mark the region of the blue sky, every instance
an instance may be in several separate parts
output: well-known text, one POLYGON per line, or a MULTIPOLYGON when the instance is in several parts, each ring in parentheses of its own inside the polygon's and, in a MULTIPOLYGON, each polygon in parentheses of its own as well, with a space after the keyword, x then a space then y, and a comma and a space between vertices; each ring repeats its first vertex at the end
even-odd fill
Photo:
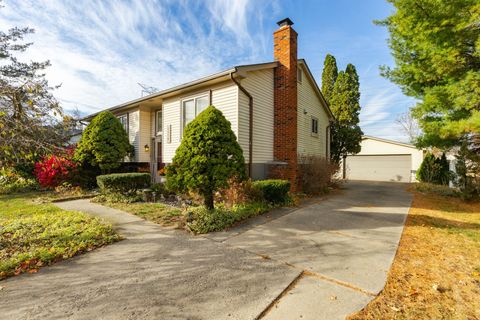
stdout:
POLYGON ((2 30, 14 26, 31 26, 37 31, 27 39, 35 44, 20 57, 26 60, 50 60, 52 65, 45 73, 52 85, 62 84, 54 93, 66 110, 77 108, 85 115, 139 97, 141 93, 140 83, 163 89, 240 64, 271 61, 273 54, 272 33, 277 28, 276 21, 288 16, 295 22, 294 27, 299 34, 299 57, 306 59, 319 84, 325 55, 329 52, 336 57, 339 68, 345 68, 347 63, 353 63, 359 72, 361 87, 361 126, 366 134, 402 141, 408 140, 395 121, 399 114, 404 113, 414 104, 414 100, 403 95, 397 87, 379 75, 379 65, 393 65, 386 39, 388 35, 385 28, 374 25, 372 21, 388 16, 394 8, 383 0, 289 1, 264 0, 152 1, 55 1, 5 0, 0 11, 0 26, 2 30))

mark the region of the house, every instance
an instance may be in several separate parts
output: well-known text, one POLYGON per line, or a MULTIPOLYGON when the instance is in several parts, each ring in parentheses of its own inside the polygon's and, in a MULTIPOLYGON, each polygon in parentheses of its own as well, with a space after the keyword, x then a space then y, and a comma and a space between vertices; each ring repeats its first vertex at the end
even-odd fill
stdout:
POLYGON ((414 145, 370 136, 363 136, 361 144, 361 151, 355 155, 351 155, 347 157, 343 167, 346 178, 350 180, 392 181, 397 182, 416 182, 416 173, 422 162, 424 155, 424 151, 416 148, 414 145))
MULTIPOLYGON (((125 127, 131 142, 135 147, 135 162, 149 166, 154 177, 158 179, 159 169, 171 162, 181 141, 184 127, 209 105, 213 105, 220 110, 229 121, 240 145, 243 149, 249 176, 256 180, 271 177, 290 178, 295 189, 298 171, 297 159, 299 154, 307 154, 328 157, 330 140, 329 125, 334 118, 305 60, 297 58, 297 32, 292 28, 293 22, 287 18, 278 22, 279 27, 274 33, 274 61, 265 63, 236 66, 227 70, 187 83, 164 90, 108 109, 116 115, 125 127)), ((92 114, 84 119, 90 120, 97 114, 92 114)))

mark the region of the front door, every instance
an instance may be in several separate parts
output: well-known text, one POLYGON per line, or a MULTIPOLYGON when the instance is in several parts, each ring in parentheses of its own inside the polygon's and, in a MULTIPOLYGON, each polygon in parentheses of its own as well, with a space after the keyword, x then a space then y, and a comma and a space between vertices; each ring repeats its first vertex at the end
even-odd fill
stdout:
POLYGON ((157 182, 161 182, 161 178, 164 174, 164 170, 165 164, 163 163, 162 148, 162 138, 163 137, 159 136, 157 137, 152 139, 153 150, 152 155, 153 168, 153 172, 152 176, 154 177, 154 181, 157 182))

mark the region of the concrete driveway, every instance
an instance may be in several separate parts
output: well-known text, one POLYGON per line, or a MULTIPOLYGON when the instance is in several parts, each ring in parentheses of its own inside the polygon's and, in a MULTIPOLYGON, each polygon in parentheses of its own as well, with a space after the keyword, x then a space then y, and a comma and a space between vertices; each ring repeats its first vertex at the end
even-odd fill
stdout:
POLYGON ((383 288, 387 272, 394 257, 411 199, 403 184, 362 182, 349 182, 339 194, 296 209, 282 209, 261 217, 230 231, 194 237, 183 232, 163 228, 120 211, 91 204, 85 199, 58 204, 63 208, 80 210, 101 216, 110 221, 128 239, 43 269, 38 274, 27 274, 0 282, 0 319, 7 319, 229 319, 342 319, 350 313, 360 309, 383 288))

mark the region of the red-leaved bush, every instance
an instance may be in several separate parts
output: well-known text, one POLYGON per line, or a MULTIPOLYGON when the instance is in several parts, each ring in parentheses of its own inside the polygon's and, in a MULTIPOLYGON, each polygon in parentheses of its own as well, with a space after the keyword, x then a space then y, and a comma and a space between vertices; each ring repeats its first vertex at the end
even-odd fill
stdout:
POLYGON ((53 154, 48 156, 43 157, 41 161, 37 162, 35 165, 34 173, 40 185, 45 188, 54 188, 69 180, 72 176, 73 173, 76 168, 76 163, 72 159, 74 152, 74 148, 70 147, 65 150, 63 150, 57 155, 53 154))

